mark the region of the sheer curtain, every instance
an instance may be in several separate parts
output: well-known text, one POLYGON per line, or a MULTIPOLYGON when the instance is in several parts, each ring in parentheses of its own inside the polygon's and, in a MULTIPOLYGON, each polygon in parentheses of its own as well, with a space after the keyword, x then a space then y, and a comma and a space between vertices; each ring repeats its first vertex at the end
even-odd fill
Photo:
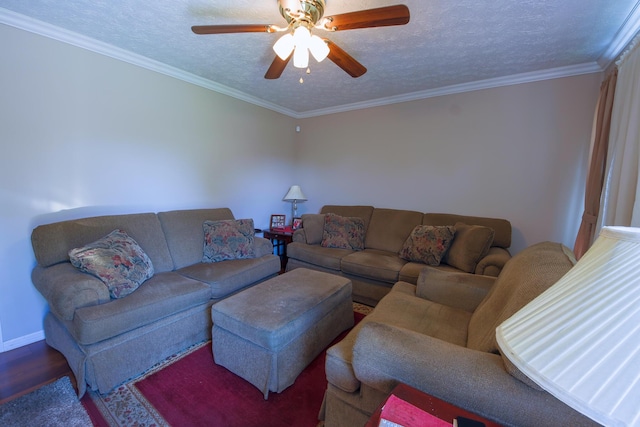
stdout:
POLYGON ((612 114, 612 118, 604 186, 600 206, 600 213, 597 225, 597 231, 603 226, 611 225, 630 226, 640 226, 640 184, 639 180, 640 146, 640 36, 637 36, 617 63, 619 71, 612 114))
POLYGON ((617 79, 617 68, 615 68, 601 84, 598 102, 594 120, 594 125, 592 137, 592 147, 585 194, 585 207, 580 227, 575 241, 574 252, 578 259, 583 255, 593 242, 600 205, 600 197, 602 192, 606 163, 614 96, 617 79))

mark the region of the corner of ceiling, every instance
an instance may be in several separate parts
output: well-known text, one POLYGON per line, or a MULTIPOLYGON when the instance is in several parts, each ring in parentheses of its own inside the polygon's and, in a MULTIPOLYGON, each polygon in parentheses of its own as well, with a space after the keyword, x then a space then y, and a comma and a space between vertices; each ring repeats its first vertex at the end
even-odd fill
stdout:
POLYGON ((626 47, 640 31, 640 0, 639 0, 628 16, 623 25, 616 34, 612 42, 607 47, 597 61, 604 71, 613 63, 626 47))

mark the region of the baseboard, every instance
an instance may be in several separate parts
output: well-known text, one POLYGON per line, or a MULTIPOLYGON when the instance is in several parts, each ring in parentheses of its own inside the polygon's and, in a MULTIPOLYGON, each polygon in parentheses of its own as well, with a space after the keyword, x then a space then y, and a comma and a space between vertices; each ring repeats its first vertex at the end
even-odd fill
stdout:
POLYGON ((44 331, 42 330, 37 332, 4 342, 0 343, 0 353, 8 351, 40 341, 45 339, 44 331))

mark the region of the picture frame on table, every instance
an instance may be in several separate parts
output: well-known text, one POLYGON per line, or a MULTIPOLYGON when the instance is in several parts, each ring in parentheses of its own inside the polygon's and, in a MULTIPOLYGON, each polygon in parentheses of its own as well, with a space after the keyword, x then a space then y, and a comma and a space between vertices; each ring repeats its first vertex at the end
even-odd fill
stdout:
POLYGON ((280 228, 281 229, 285 227, 286 219, 286 215, 280 214, 273 214, 271 215, 270 224, 270 228, 272 229, 276 229, 280 228))
POLYGON ((302 218, 294 218, 293 221, 292 226, 293 230, 296 230, 302 227, 302 218))

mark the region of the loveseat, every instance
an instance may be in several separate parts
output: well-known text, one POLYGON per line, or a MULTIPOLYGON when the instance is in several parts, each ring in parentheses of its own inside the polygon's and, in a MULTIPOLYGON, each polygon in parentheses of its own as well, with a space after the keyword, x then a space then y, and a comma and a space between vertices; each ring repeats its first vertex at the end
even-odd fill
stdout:
POLYGON ((413 257, 402 257, 400 253, 417 226, 453 227, 454 234, 441 259, 431 259, 438 269, 480 275, 497 276, 511 255, 508 250, 511 244, 511 223, 504 219, 434 213, 423 213, 415 211, 357 206, 325 205, 318 214, 302 214, 302 228, 294 232, 292 242, 287 247, 287 270, 303 267, 340 275, 352 280, 354 301, 373 306, 386 294, 398 280, 415 284, 425 263, 421 261, 412 261, 413 257), (357 222, 346 233, 347 244, 336 244, 336 229, 328 230, 328 215, 344 219, 340 227, 344 228, 344 220, 352 219, 357 222), (362 232, 362 241, 358 242, 354 236, 362 232))
POLYGON ((424 266, 416 285, 400 280, 368 315, 341 341, 327 350, 325 369, 328 383, 320 418, 325 420, 325 427, 346 426, 362 426, 397 383, 403 383, 501 424, 509 426, 572 426, 595 425, 592 421, 539 388, 500 355, 495 333, 496 327, 561 278, 576 263, 572 251, 558 243, 542 242, 526 248, 508 261, 497 278, 442 270, 424 266))
POLYGON ((79 395, 83 395, 87 386, 104 394, 117 385, 141 373, 167 357, 196 343, 211 338, 211 319, 210 308, 212 304, 277 274, 280 268, 279 258, 272 254, 272 243, 265 239, 254 237, 253 220, 235 220, 229 208, 219 208, 104 216, 59 222, 36 227, 32 233, 32 244, 37 263, 32 273, 32 281, 50 306, 44 320, 45 341, 64 355, 76 377, 79 395), (128 259, 122 259, 122 250, 112 257, 127 274, 142 265, 146 270, 134 290, 129 279, 110 280, 119 273, 112 271, 114 263, 99 273, 104 280, 86 272, 99 249, 109 246, 108 250, 127 249, 128 259), (245 246, 227 245, 235 235, 245 246))

